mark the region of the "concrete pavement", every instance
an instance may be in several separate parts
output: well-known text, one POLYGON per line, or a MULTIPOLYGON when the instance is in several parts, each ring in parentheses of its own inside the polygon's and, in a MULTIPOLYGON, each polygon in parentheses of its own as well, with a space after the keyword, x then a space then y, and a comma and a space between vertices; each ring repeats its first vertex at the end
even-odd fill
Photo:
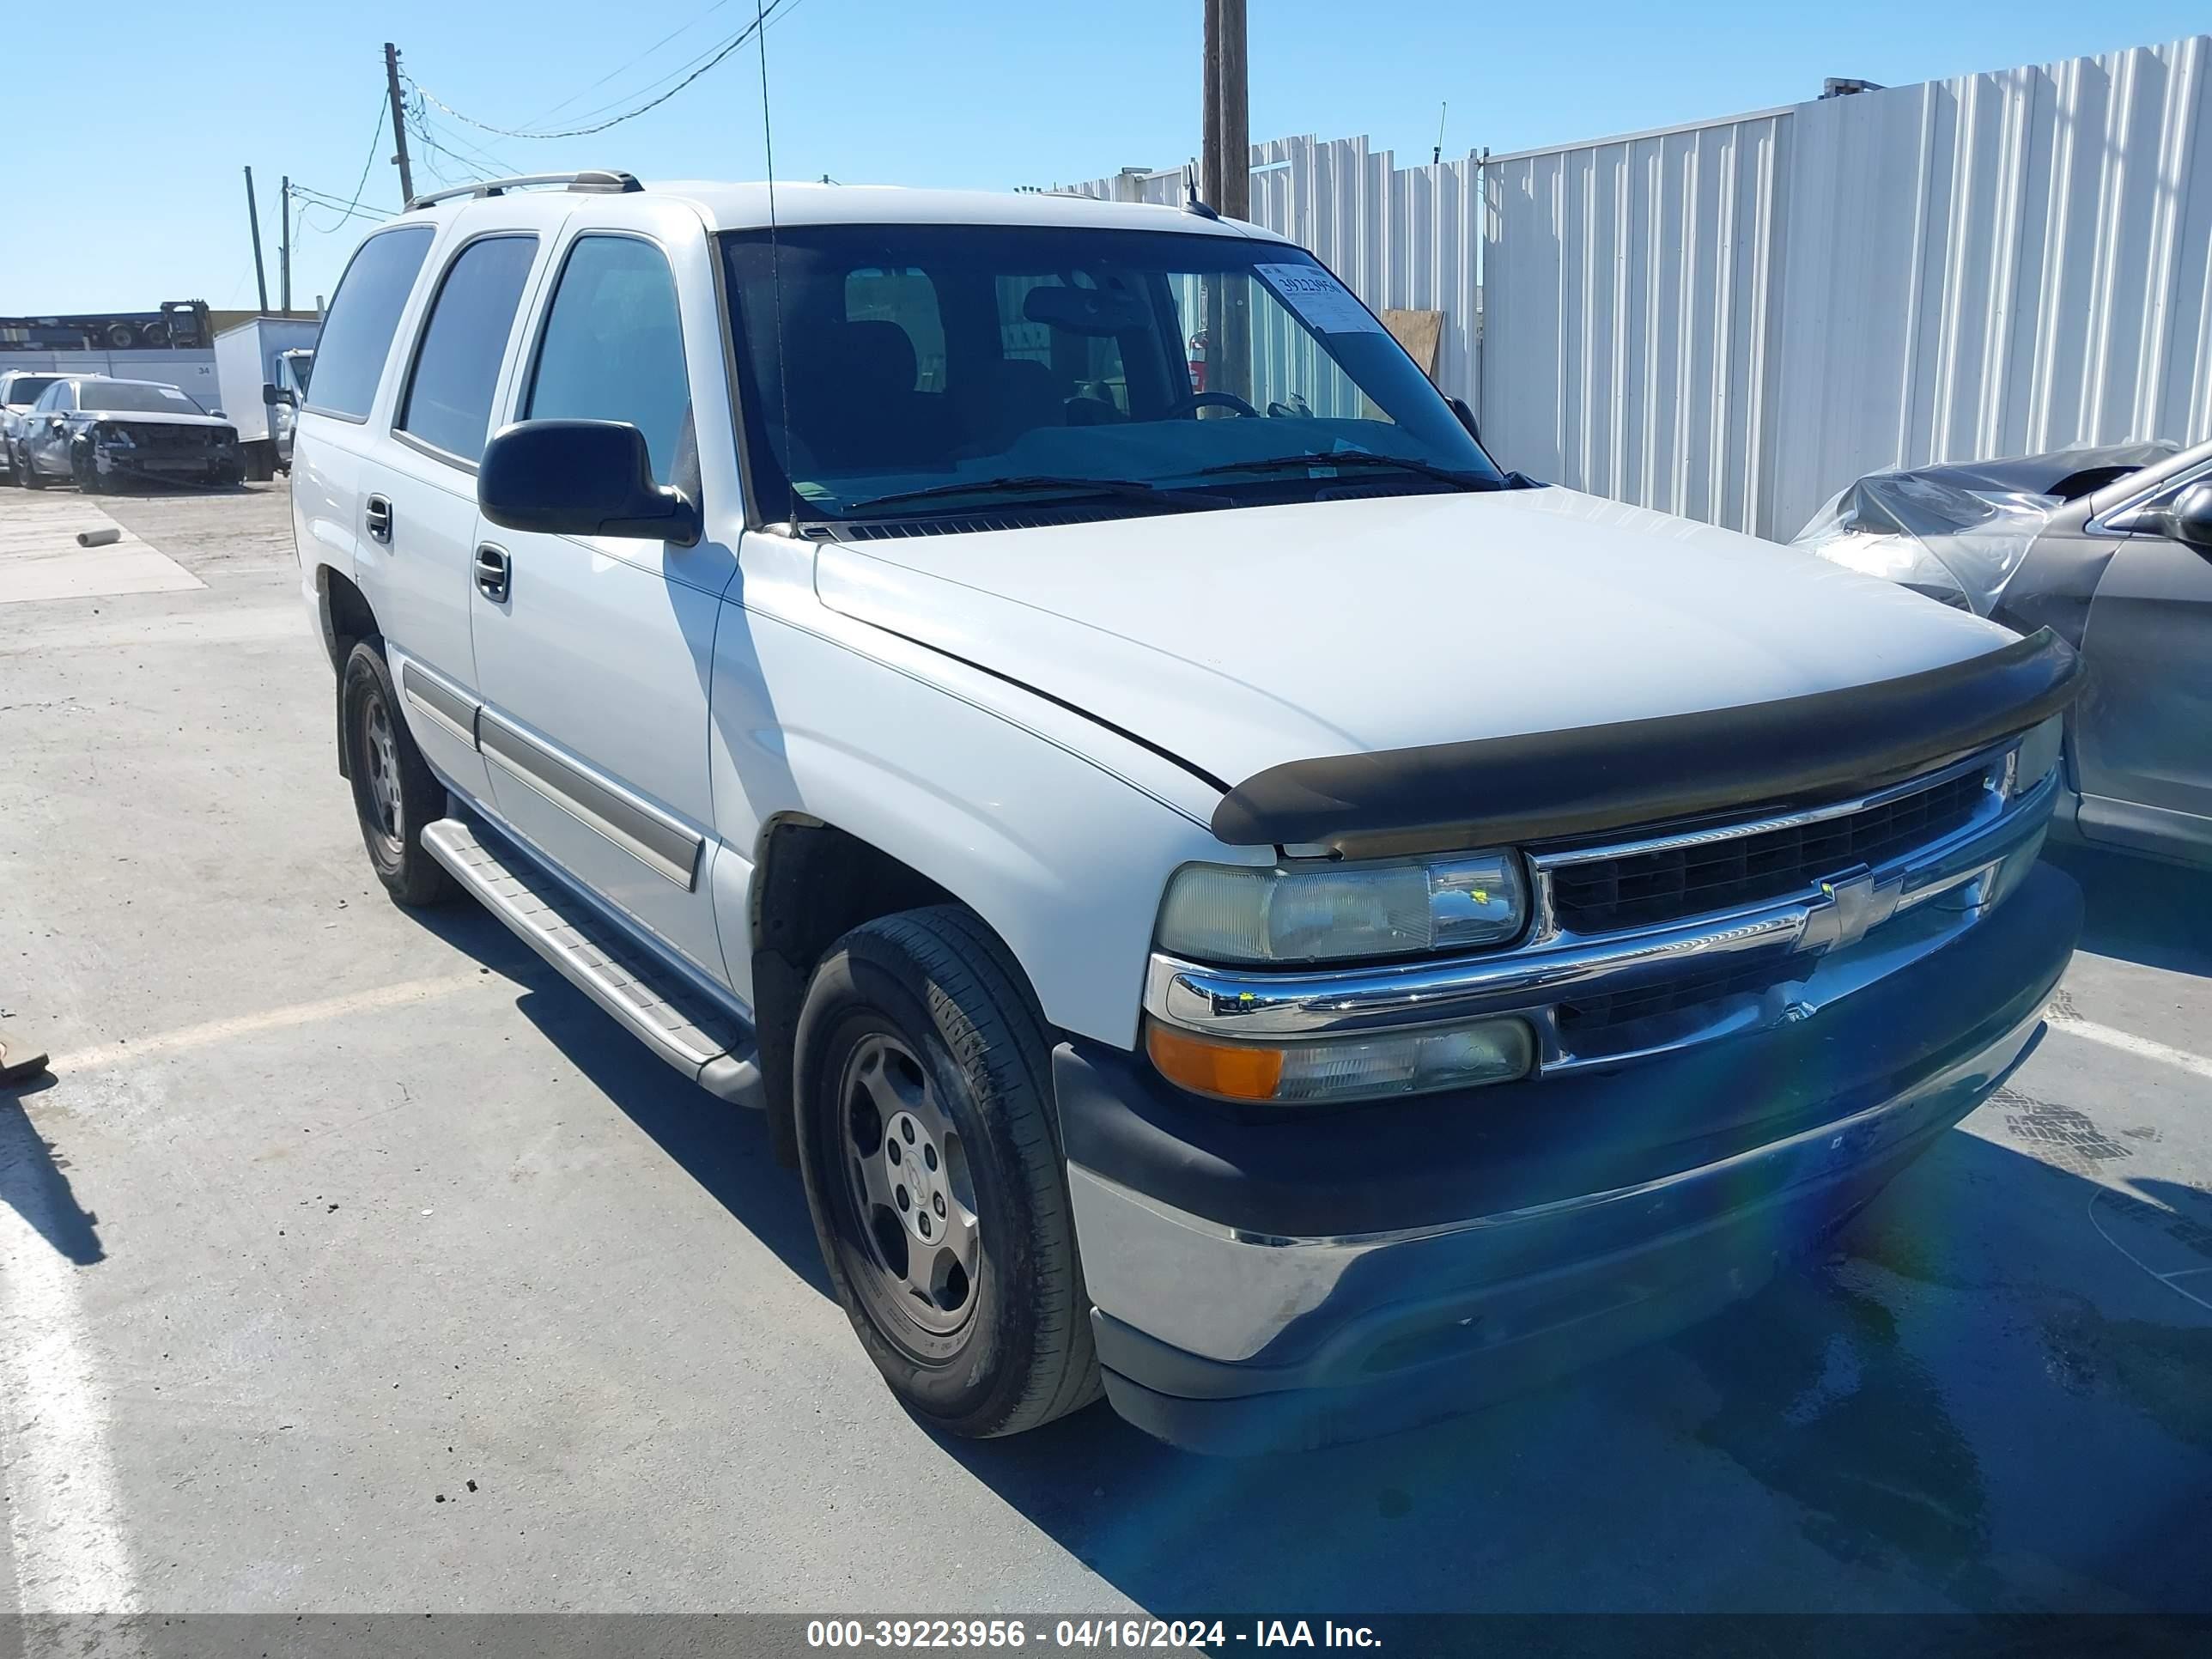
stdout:
MULTIPOLYGON (((0 1553, 0 1610, 805 1610, 1346 1613, 1452 1609, 2212 1609, 2212 1073, 2186 1063, 2212 1051, 2212 880, 2084 856, 2091 927, 2051 1036, 2010 1087, 1899 1181, 1827 1261, 1688 1336, 1454 1425, 1310 1457, 1231 1464, 1171 1453, 1097 1408, 1031 1437, 978 1446, 939 1443, 896 1409, 828 1295, 801 1197, 756 1122, 682 1083, 481 912, 401 913, 372 881, 332 752, 331 674, 299 604, 281 483, 228 495, 103 501, 100 507, 204 588, 25 601, 0 612, 0 1009, 54 1052, 52 1082, 0 1100, 0 1431, 9 1527, 0 1553)), ((0 490, 0 545, 27 499, 0 490)))

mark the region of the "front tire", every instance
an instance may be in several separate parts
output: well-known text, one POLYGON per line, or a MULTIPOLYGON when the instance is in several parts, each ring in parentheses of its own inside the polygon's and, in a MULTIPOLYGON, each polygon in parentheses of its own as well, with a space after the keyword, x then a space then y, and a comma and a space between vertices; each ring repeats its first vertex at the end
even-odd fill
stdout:
POLYGON ((421 830, 444 813, 447 793, 422 756, 407 727, 380 639, 356 643, 344 665, 342 684, 342 738, 363 841, 378 878, 399 903, 413 908, 444 902, 459 890, 449 872, 421 845, 421 830))
POLYGON ((949 904, 879 918, 844 935, 816 970, 798 1022, 793 1070, 801 1168, 817 1237, 835 1290, 860 1341, 903 1406, 930 1426, 964 1437, 1000 1437, 1037 1426, 1093 1401, 1101 1389, 1050 1098, 1045 1025, 1006 948, 969 911, 949 904))

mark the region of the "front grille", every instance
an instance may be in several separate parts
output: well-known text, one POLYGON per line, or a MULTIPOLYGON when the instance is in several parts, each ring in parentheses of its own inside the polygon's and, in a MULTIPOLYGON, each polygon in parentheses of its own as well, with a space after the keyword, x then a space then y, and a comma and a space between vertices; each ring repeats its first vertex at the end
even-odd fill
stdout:
POLYGON ((1649 1017, 1697 1006, 1731 995, 1762 992, 1802 969, 1803 964, 1770 957, 1747 966, 1726 967, 1629 990, 1575 995, 1558 1005, 1557 1019, 1564 1035, 1583 1035, 1649 1017))
POLYGON ((216 435, 213 428, 179 426, 163 423, 119 423, 119 428, 130 437, 137 449, 155 453, 200 453, 210 447, 216 435))
POLYGON ((1680 847, 1561 865, 1552 872, 1554 916, 1562 929, 1588 934, 1661 924, 1782 896, 1862 864, 1875 867, 1961 828, 1971 819, 1986 789, 1986 772, 1977 769, 1882 804, 1814 823, 1680 847))

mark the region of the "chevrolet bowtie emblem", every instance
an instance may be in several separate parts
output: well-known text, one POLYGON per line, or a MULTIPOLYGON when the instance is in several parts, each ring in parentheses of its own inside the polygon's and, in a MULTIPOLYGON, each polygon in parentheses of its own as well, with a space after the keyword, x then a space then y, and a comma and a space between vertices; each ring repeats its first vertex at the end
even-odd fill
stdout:
POLYGON ((1855 944, 1894 912, 1902 884, 1897 878, 1878 888, 1871 871, 1863 870, 1819 884, 1824 902, 1813 908, 1800 942, 1800 949, 1823 950, 1855 944))

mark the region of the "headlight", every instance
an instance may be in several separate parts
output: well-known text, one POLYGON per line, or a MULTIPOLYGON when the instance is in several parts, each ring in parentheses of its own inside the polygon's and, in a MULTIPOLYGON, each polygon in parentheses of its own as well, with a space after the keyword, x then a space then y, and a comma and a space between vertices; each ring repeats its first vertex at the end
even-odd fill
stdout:
POLYGON ((1200 1036, 1152 1020, 1146 1022, 1146 1051, 1160 1073, 1182 1088, 1217 1099, 1297 1105, 1339 1103, 1477 1086, 1523 1078, 1535 1064, 1535 1039, 1527 1022, 1507 1016, 1404 1030, 1282 1043, 1231 1042, 1200 1036))
POLYGON ((1264 963, 1386 957, 1500 944, 1520 934, 1527 918, 1527 889, 1517 855, 1507 851, 1491 851, 1431 860, 1316 866, 1313 869, 1190 865, 1178 871, 1169 885, 1158 926, 1158 944, 1167 951, 1205 962, 1264 963))
POLYGON ((2063 715, 2053 715, 2030 730, 2021 739, 2014 755, 2011 774, 2011 792, 2015 797, 2027 793, 2042 782, 2057 767, 2063 750, 2063 715))
POLYGON ((94 441, 111 448, 125 449, 135 447, 135 441, 128 433, 120 428, 102 424, 95 427, 94 430, 94 441))

